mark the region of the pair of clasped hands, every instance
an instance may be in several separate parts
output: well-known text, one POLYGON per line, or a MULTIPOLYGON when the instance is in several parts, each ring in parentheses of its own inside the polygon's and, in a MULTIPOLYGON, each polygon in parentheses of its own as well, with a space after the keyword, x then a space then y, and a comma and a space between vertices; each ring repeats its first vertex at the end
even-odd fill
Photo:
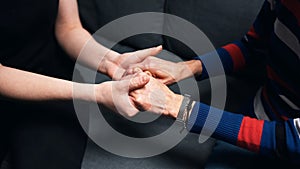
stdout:
MULTIPOLYGON (((120 58, 120 65, 126 62, 126 68, 115 70, 112 76, 115 80, 111 86, 111 90, 106 92, 105 96, 111 96, 113 101, 105 104, 110 108, 124 116, 128 117, 132 117, 141 111, 149 111, 155 113, 173 117, 176 118, 180 108, 183 98, 183 96, 172 92, 172 91, 166 86, 179 81, 201 72, 198 67, 202 64, 198 61, 189 61, 176 63, 157 58, 155 55, 159 54, 162 50, 161 46, 150 49, 146 49, 143 51, 139 51, 139 53, 133 52, 132 56, 120 58), (132 57, 136 57, 139 59, 132 59, 132 57), (135 60, 134 62, 127 59, 135 60)), ((130 53, 126 54, 130 56, 130 53)))

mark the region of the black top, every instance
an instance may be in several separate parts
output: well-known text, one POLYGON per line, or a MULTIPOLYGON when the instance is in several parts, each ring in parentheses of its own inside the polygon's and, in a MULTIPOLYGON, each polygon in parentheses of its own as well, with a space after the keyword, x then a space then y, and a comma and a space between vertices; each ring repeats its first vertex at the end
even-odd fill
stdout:
POLYGON ((61 50, 55 38, 55 32, 54 30, 55 22, 58 10, 58 4, 59 0, 7 0, 1 2, 0 9, 0 63, 7 66, 45 75, 66 79, 71 79, 72 75, 74 62, 61 50))

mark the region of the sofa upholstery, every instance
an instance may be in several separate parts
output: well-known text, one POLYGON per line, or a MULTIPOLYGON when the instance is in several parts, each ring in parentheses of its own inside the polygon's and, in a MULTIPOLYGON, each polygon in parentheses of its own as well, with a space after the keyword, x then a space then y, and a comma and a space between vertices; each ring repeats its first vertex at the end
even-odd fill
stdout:
MULTIPOLYGON (((249 29, 263 1, 262 0, 246 1, 241 2, 237 0, 232 0, 221 2, 218 0, 198 0, 200 1, 192 0, 185 0, 184 2, 180 0, 145 0, 141 1, 137 0, 110 0, 101 0, 79 0, 80 13, 83 24, 91 33, 93 33, 106 24, 120 17, 136 13, 145 12, 162 12, 172 14, 183 18, 200 28, 209 38, 216 47, 218 47, 234 40, 241 38, 244 33, 249 29)), ((147 37, 150 38, 149 43, 145 44, 145 38, 139 38, 134 41, 125 41, 124 45, 130 46, 139 49, 152 46, 154 45, 163 44, 166 49, 182 57, 192 56, 191 54, 186 52, 187 49, 183 50, 171 42, 166 38, 162 36, 154 36, 152 35, 147 37)), ((164 21, 159 21, 154 29, 165 29, 169 25, 165 25, 164 21)))
MULTIPOLYGON (((216 48, 240 38, 247 32, 255 18, 263 1, 261 0, 243 0, 245 1, 233 0, 224 1, 216 0, 142 0, 78 0, 81 20, 84 26, 89 32, 93 34, 101 27, 117 18, 136 13, 143 12, 160 12, 172 14, 181 17, 194 24, 206 34, 216 48)), ((83 168, 143 168, 147 169, 158 168, 162 168, 166 169, 171 168, 204 168, 214 146, 215 140, 211 139, 202 144, 198 143, 198 136, 195 134, 189 134, 181 143, 169 151, 160 155, 153 157, 141 159, 133 159, 117 156, 105 151, 89 140, 83 164, 83 168)), ((162 44, 165 51, 158 56, 165 59, 175 61, 170 56, 175 55, 184 60, 188 60, 195 56, 194 52, 190 50, 187 46, 178 40, 163 35, 151 34, 141 34, 123 40, 113 47, 120 52, 125 52, 155 46, 162 44)), ((259 69, 249 71, 227 77, 228 92, 226 106, 226 110, 236 111, 240 106, 246 102, 248 98, 254 95, 256 90, 259 85, 259 81, 252 78, 252 74, 259 74, 263 80, 263 71, 259 69)), ((165 130, 174 120, 164 117, 148 124, 140 124, 129 121, 107 110, 103 112, 107 121, 118 131, 129 136, 142 137, 148 137, 159 133, 165 130)), ((187 91, 191 94, 199 89, 200 93, 202 102, 210 103, 210 85, 209 80, 205 80, 198 83, 199 88, 196 90, 187 91)), ((153 25, 153 29, 163 30, 170 29, 175 25, 168 25, 164 19, 157 19, 153 25)), ((110 79, 108 77, 98 74, 96 80, 97 84, 110 79)), ((104 35, 103 39, 107 44, 112 43, 114 35, 104 35)), ((178 92, 178 85, 169 86, 173 91, 178 92)))

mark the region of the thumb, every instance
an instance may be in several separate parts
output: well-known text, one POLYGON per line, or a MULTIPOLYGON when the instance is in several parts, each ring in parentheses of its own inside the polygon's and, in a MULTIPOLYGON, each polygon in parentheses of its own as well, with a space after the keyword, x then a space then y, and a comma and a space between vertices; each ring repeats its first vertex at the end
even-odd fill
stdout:
MULTIPOLYGON (((125 109, 125 110, 118 112, 121 114, 126 117, 134 117, 139 111, 135 106, 135 105, 134 101, 130 98, 129 97, 130 101, 130 103, 129 101, 130 106, 127 106, 125 109)), ((121 107, 120 110, 122 110, 121 107)))
POLYGON ((141 50, 134 52, 134 55, 141 61, 142 61, 148 57, 150 56, 154 56, 160 53, 162 50, 163 49, 161 45, 160 46, 146 49, 141 50))
POLYGON ((130 91, 142 88, 150 81, 150 76, 144 73, 140 74, 138 76, 134 77, 131 80, 130 78, 129 85, 129 91, 130 91))

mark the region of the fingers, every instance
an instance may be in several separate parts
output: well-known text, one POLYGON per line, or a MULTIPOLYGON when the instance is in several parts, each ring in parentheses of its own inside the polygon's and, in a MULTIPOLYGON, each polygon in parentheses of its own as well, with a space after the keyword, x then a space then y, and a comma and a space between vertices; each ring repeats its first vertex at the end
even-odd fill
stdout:
POLYGON ((138 73, 144 72, 142 71, 143 70, 137 67, 133 67, 135 68, 131 68, 127 69, 123 75, 123 77, 124 77, 138 73))
POLYGON ((146 68, 144 62, 142 62, 140 63, 134 64, 129 66, 127 70, 125 72, 123 76, 129 75, 131 74, 138 73, 140 69, 142 71, 146 70, 146 68))
POLYGON ((145 59, 150 56, 154 56, 159 54, 162 50, 163 49, 161 45, 160 46, 146 49, 141 50, 134 52, 134 54, 138 59, 139 61, 143 61, 145 59))
MULTIPOLYGON (((125 71, 125 74, 124 72, 123 77, 127 77, 131 75, 142 73, 143 71, 141 68, 137 67, 133 68, 131 68, 125 71)), ((152 76, 152 73, 149 71, 145 71, 143 72, 149 76, 152 76)))
POLYGON ((145 72, 148 76, 152 76, 152 73, 149 71, 145 71, 145 72))
POLYGON ((141 73, 136 76, 130 79, 129 90, 130 91, 142 88, 143 87, 150 81, 150 76, 146 74, 142 73, 141 73))

